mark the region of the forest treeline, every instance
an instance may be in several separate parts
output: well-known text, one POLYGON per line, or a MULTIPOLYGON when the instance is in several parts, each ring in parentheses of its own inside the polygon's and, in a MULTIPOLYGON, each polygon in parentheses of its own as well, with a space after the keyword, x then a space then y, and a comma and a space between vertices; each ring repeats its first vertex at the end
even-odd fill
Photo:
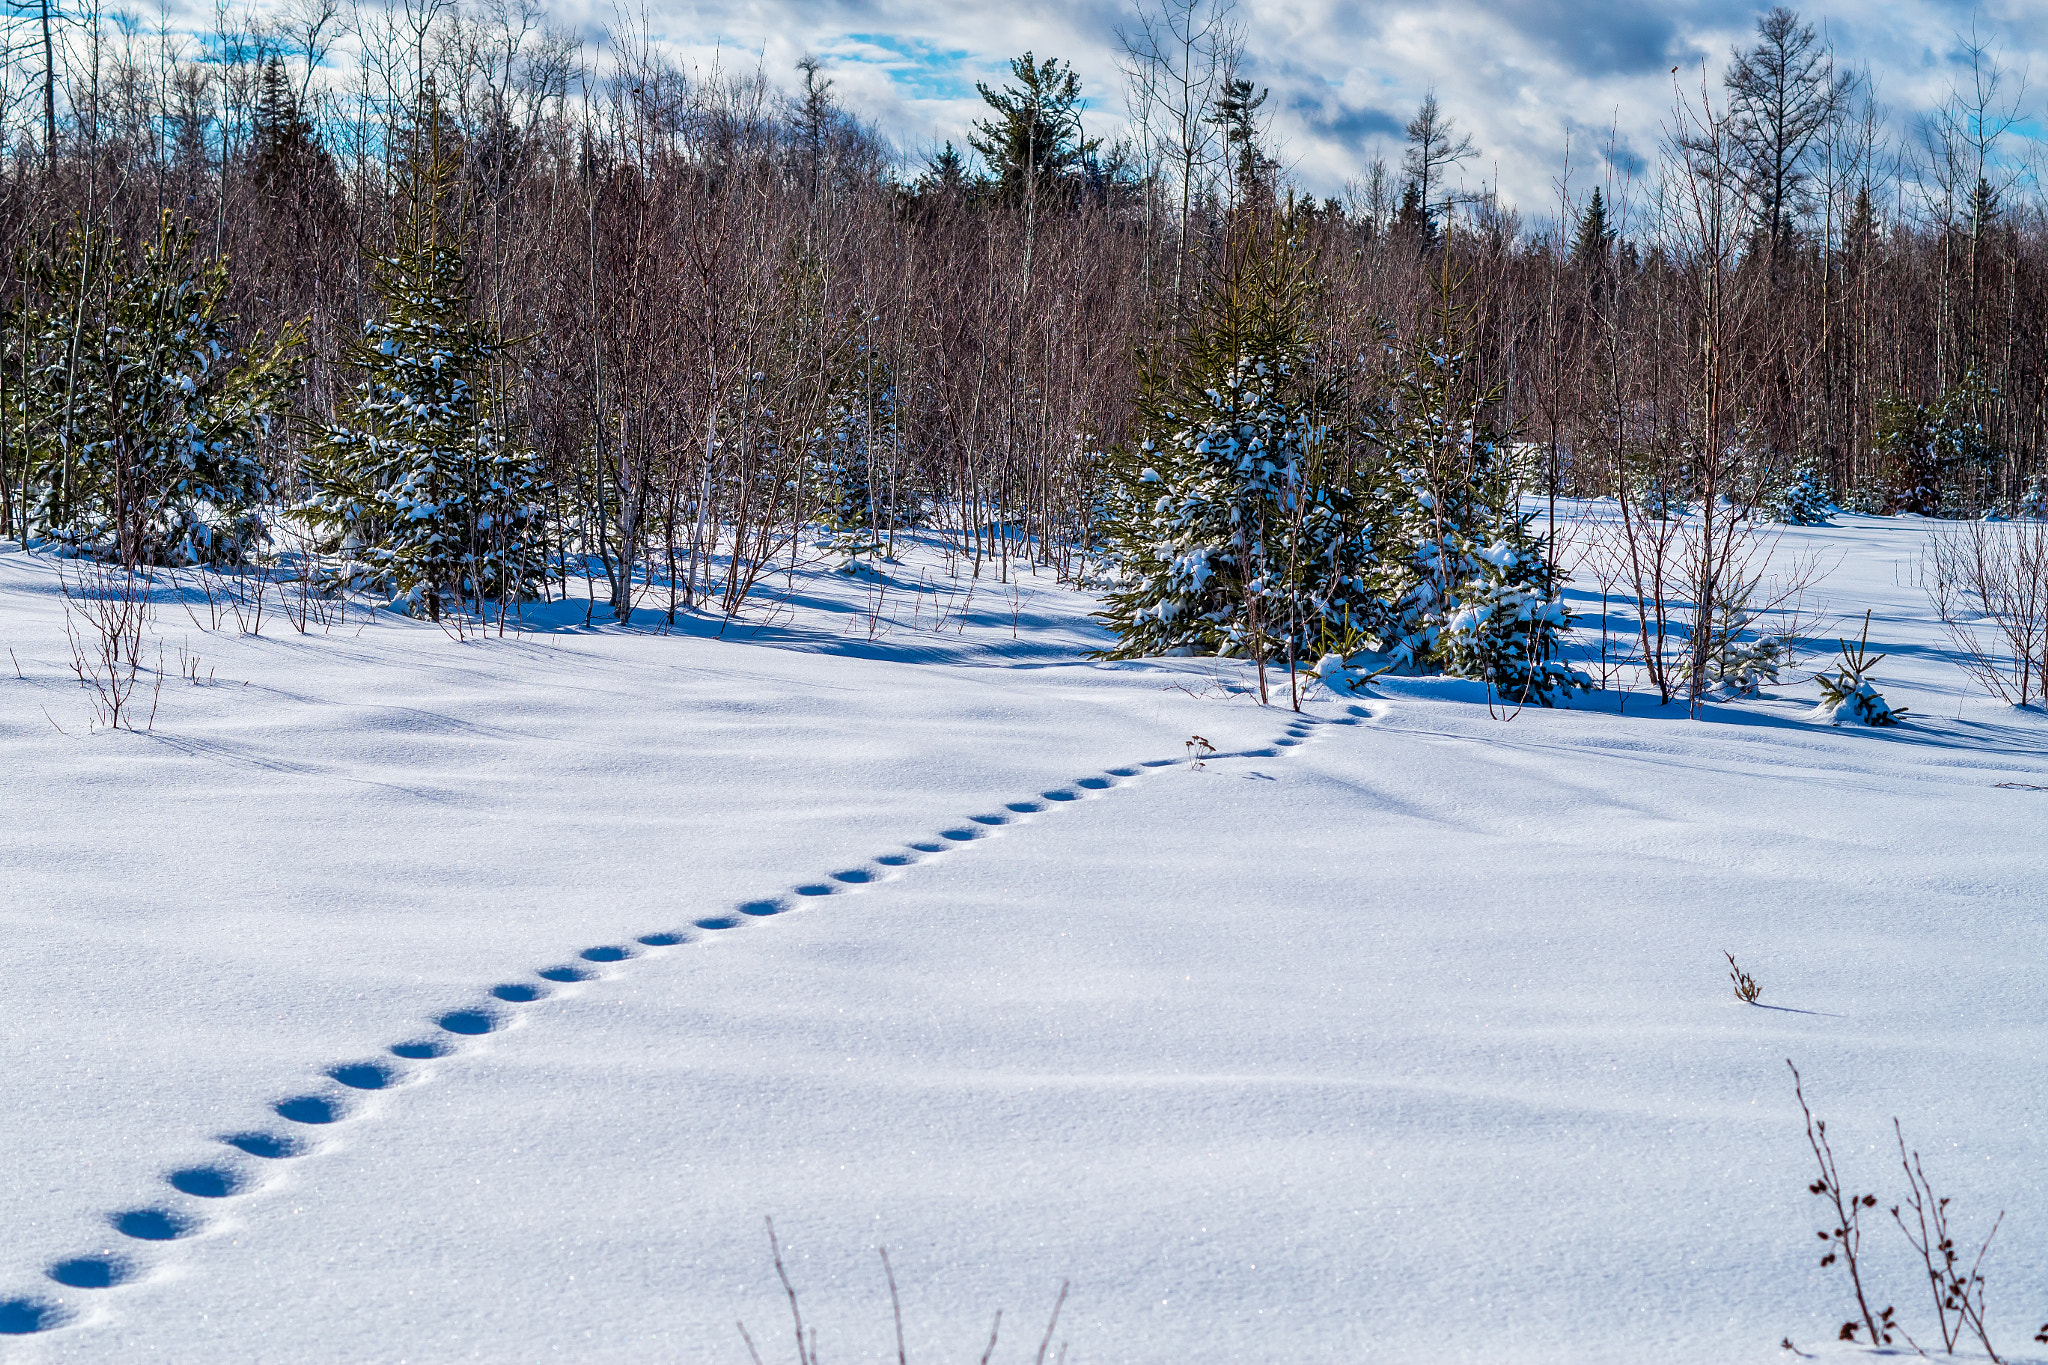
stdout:
POLYGON ((1346 357, 1353 386, 1379 384, 1395 407, 1418 340, 1456 316, 1460 382, 1512 451, 1522 492, 1761 507, 1800 481, 1854 510, 1958 516, 2040 509, 2048 367, 2048 222, 2009 145, 2021 114, 1990 50, 1974 46, 1961 85, 1901 143, 1867 78, 1841 68, 1810 25, 1777 9, 1725 67, 1677 88, 1656 165, 1564 187, 1537 230, 1495 195, 1455 187, 1477 150, 1432 96, 1414 115, 1399 165, 1375 162, 1341 199, 1302 195, 1280 163, 1226 3, 1148 0, 1123 29, 1126 91, 1084 91, 1068 64, 1026 53, 984 94, 984 118, 931 155, 904 156, 840 103, 827 65, 807 59, 785 87, 768 73, 686 70, 633 31, 587 43, 512 0, 355 10, 308 1, 193 41, 57 6, 14 8, 6 49, 0 211, 7 311, 0 377, 0 514, 9 535, 91 542, 125 559, 235 559, 272 529, 245 524, 249 508, 300 509, 326 551, 441 507, 467 510, 403 554, 454 555, 446 590, 481 598, 599 564, 617 609, 658 579, 668 609, 739 609, 764 565, 820 532, 852 556, 906 525, 938 526, 975 558, 1028 553, 1070 572, 1101 540, 1114 452, 1130 442, 1147 372, 1191 326, 1245 233, 1283 242, 1313 278, 1309 354, 1346 357), (467 490, 392 487, 373 467, 396 420, 418 422, 435 439, 487 453, 467 490), (397 337, 455 335, 448 388, 428 405, 388 363, 397 337), (1130 111, 1112 139, 1101 104, 1122 97, 1130 111), (544 540, 508 558, 483 540, 544 540))

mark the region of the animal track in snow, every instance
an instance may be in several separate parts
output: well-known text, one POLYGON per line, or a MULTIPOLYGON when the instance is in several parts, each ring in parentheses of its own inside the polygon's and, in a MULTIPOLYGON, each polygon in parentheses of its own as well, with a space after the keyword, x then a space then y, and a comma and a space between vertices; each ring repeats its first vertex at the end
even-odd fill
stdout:
POLYGON ((195 1167, 176 1170, 166 1177, 167 1183, 180 1192, 196 1197, 211 1199, 227 1198, 242 1192, 247 1188, 247 1182, 237 1171, 221 1167, 195 1167))
POLYGON ((246 1132, 223 1137, 221 1141, 250 1155, 269 1160, 291 1159, 304 1155, 309 1150, 305 1144, 293 1137, 261 1132, 246 1132))
POLYGON ((189 1236, 199 1230, 198 1220, 172 1210, 157 1208, 146 1208, 126 1211, 112 1215, 109 1221, 116 1231, 127 1237, 147 1241, 171 1241, 189 1236))
POLYGON ((409 1060, 425 1060, 447 1055, 453 1050, 449 1044, 436 1040, 429 1039, 395 1044, 388 1048, 392 1055, 409 1060))
POLYGON ((359 1090, 379 1090, 389 1087, 397 1078, 397 1074, 393 1069, 378 1063, 357 1063, 338 1066, 331 1069, 327 1073, 330 1078, 347 1087, 359 1090))
POLYGON ((27 1298, 0 1299, 0 1335, 24 1335, 48 1330, 62 1325, 69 1318, 60 1306, 42 1300, 27 1298))
POLYGON ((125 1258, 107 1254, 71 1258, 51 1265, 46 1272, 47 1277, 59 1284, 74 1288, 99 1289, 114 1287, 127 1283, 138 1277, 140 1268, 125 1258))
MULTIPOLYGON (((854 866, 690 922, 696 930, 725 931, 792 911, 806 902, 879 888, 895 870, 919 865, 931 857, 1009 833, 1027 820, 1113 790, 1153 770, 1182 766, 1184 759, 1159 758, 1078 778, 1069 784, 1004 804, 1001 811, 969 815, 959 824, 854 866)), ((546 985, 514 981, 490 988, 491 1005, 454 1009, 432 1019, 441 1034, 396 1042, 386 1049, 394 1060, 418 1062, 454 1056, 465 1041, 501 1031, 512 1017, 498 1006, 538 1005, 555 995, 546 985)), ((54 1261, 44 1271, 44 1280, 67 1289, 100 1292, 135 1283, 147 1276, 147 1264, 109 1250, 54 1261)), ((619 964, 642 956, 641 949, 668 949, 696 941, 688 932, 665 930, 638 936, 637 945, 607 944, 582 949, 575 962, 535 970, 537 982, 573 984, 597 981, 604 975, 586 964, 619 964)), ((169 1245, 197 1235, 205 1224, 196 1214, 175 1208, 145 1207, 114 1212, 107 1220, 113 1230, 140 1246, 169 1245)), ((259 1193, 253 1176, 232 1166, 196 1164, 171 1171, 164 1180, 176 1192, 194 1200, 215 1201, 259 1193)), ((0 1336, 49 1332, 77 1321, 80 1316, 64 1303, 33 1296, 0 1299, 0 1336)), ((253 1129, 221 1135, 218 1142, 262 1163, 315 1156, 319 1146, 292 1132, 253 1129)), ((340 1093, 305 1093, 275 1103, 271 1111, 290 1124, 313 1131, 360 1116, 340 1093)), ((392 1090, 408 1078, 405 1068, 368 1061, 333 1065, 324 1076, 349 1092, 392 1090)), ((1208 755, 1207 761, 1277 755, 1314 737, 1319 724, 1355 726, 1371 713, 1353 706, 1347 716, 1319 720, 1295 719, 1269 747, 1208 755)))
POLYGON ((274 1106, 274 1111, 280 1116, 292 1122, 308 1125, 322 1125, 336 1122, 342 1117, 343 1111, 337 1102, 329 1097, 317 1095, 306 1095, 285 1100, 274 1106))

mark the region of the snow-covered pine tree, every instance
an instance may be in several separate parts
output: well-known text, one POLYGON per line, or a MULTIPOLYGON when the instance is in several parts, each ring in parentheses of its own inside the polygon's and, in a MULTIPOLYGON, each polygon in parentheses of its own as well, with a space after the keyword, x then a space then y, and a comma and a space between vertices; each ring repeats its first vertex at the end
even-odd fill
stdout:
POLYGON ((1840 662, 1832 672, 1822 671, 1815 676, 1824 694, 1812 717, 1836 726, 1848 723, 1877 727, 1897 726, 1909 708, 1891 706, 1871 681, 1870 674, 1885 655, 1869 655, 1868 641, 1871 613, 1866 610, 1866 618, 1858 645, 1852 649, 1844 639, 1840 643, 1840 662))
POLYGON ((1457 320, 1447 299, 1442 307, 1436 336, 1418 338, 1383 441, 1397 480, 1395 542, 1401 549, 1384 565, 1386 608, 1378 635, 1395 668, 1482 679, 1507 701, 1547 704, 1591 682, 1556 659, 1569 620, 1532 515, 1520 512, 1503 440, 1487 421, 1489 398, 1466 375, 1467 358, 1457 344, 1457 320))
POLYGON ((193 233, 165 214, 138 260, 128 261, 98 224, 76 223, 56 248, 28 264, 24 291, 7 323, 10 419, 24 439, 31 528, 79 550, 112 556, 125 565, 242 562, 266 536, 258 509, 272 494, 260 452, 284 417, 300 377, 297 356, 304 328, 293 326, 270 348, 239 355, 223 308, 229 280, 225 261, 198 264, 193 233))
POLYGON ((818 517, 829 534, 825 546, 843 557, 840 572, 857 573, 861 557, 881 553, 884 524, 883 500, 877 481, 896 440, 896 398, 884 366, 865 345, 855 345, 844 380, 830 397, 823 426, 811 435, 813 476, 818 480, 822 505, 818 517))
POLYGON ((2016 511, 2020 518, 2031 520, 2048 520, 2048 477, 2040 473, 2031 475, 2025 490, 2019 500, 2016 511))
POLYGON ((1645 461, 1642 467, 1628 474, 1630 498, 1640 515, 1656 521, 1681 521, 1689 514, 1691 507, 1683 489, 1683 470, 1676 477, 1666 471, 1661 464, 1645 461))
POLYGON ((1754 579, 1731 590, 1716 609, 1708 651, 1708 667, 1717 695, 1728 697, 1755 697, 1765 684, 1778 684, 1781 670, 1790 664, 1795 642, 1781 629, 1769 630, 1749 604, 1759 584, 1754 579))
POLYGON ((302 510, 310 523, 339 536, 349 578, 390 590, 411 609, 438 621, 449 603, 521 600, 543 576, 542 521, 546 483, 541 462, 495 422, 487 389, 487 365, 506 348, 493 329, 473 317, 460 228, 455 218, 454 161, 442 148, 442 117, 430 85, 421 100, 404 169, 405 207, 392 255, 374 262, 383 317, 370 320, 349 355, 364 376, 345 401, 338 422, 326 428, 305 462, 310 494, 302 510))
POLYGON ((1314 277, 1298 245, 1248 225, 1232 236, 1225 259, 1206 286, 1195 326, 1146 368, 1131 441, 1108 458, 1103 557, 1117 581, 1100 616, 1119 638, 1108 657, 1192 654, 1312 660, 1331 639, 1351 634, 1372 612, 1371 581, 1376 558, 1357 447, 1335 386, 1318 370, 1308 321, 1314 277))
POLYGON ((1966 485, 1994 470, 2001 453, 1982 421, 1981 412, 1998 394, 1973 370, 1931 403, 1917 403, 1902 394, 1880 395, 1875 405, 1874 448, 1887 473, 1888 513, 1905 512, 1928 516, 1960 517, 1968 514, 1966 485))
POLYGON ((1825 481, 1812 459, 1800 461, 1771 493, 1765 509, 1771 521, 1785 525, 1818 526, 1829 524, 1829 516, 1836 508, 1825 481))

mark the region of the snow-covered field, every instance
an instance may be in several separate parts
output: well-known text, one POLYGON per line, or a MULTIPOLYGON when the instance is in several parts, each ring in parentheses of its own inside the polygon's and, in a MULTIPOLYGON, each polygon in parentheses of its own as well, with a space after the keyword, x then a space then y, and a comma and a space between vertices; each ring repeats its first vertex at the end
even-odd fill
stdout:
MULTIPOLYGON (((730 1361, 797 1358, 763 1218, 770 1217, 823 1360, 896 1360, 886 1245, 911 1361, 976 1362, 1002 1309, 992 1362, 1035 1361, 1062 1281, 1071 1284, 1044 1358, 1083 1362, 1742 1362, 1859 1354, 1832 1341, 1851 1306, 1839 1267, 1818 1267, 1821 1206, 1785 1059, 1795 1060, 1851 1183, 1897 1201, 1896 1115, 1972 1243, 2005 1211, 1986 1263, 1993 1340, 2010 1361, 2048 1358, 2030 1339, 2048 1314, 2048 790, 2048 724, 1971 692, 1913 579, 1927 523, 1851 518, 1786 535, 1833 567, 1817 591, 1840 620, 1872 608, 1879 687, 1912 714, 1896 731, 1815 725, 1810 682, 1690 718, 1608 695, 1502 722, 1469 684, 1418 678, 1262 710, 1215 661, 1095 664, 1089 600, 1044 576, 974 587, 921 551, 890 591, 821 572, 774 580, 785 606, 732 629, 585 626, 582 605, 542 608, 519 637, 455 640, 434 625, 356 611, 335 630, 210 631, 166 593, 154 623, 169 661, 152 733, 88 732, 53 560, 0 552, 4 994, 0 1358, 12 1361, 730 1361), (1724 950, 1762 983, 1764 1009, 1732 998, 1724 950), (1199 769, 1183 761, 1195 733, 1220 751, 1199 769)), ((1927 1291, 1882 1206, 1866 1221, 1867 1278, 1924 1347, 1934 1337, 1927 1291)))

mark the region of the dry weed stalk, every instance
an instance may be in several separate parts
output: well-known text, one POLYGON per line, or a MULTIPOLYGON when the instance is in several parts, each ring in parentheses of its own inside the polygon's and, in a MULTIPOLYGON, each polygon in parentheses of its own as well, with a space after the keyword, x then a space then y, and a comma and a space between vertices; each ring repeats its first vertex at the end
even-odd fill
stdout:
MULTIPOLYGON (((820 1365, 817 1328, 805 1325, 798 1295, 783 1259, 771 1217, 766 1222, 772 1262, 789 1305, 796 1346, 796 1365, 820 1365)), ((907 1365, 908 1355, 898 1286, 886 1248, 878 1249, 889 1291, 894 1324, 898 1365, 907 1365)), ((1033 1364, 1045 1365, 1063 1308, 1072 1284, 1062 1279, 1033 1364)), ((988 1341, 980 1358, 980 1365, 990 1365, 999 1338, 1002 1310, 995 1312, 988 1341)), ((743 1320, 735 1323, 754 1365, 765 1365, 759 1350, 743 1320)), ((1058 1365, 1066 1359, 1067 1344, 1062 1342, 1054 1365, 1058 1365)))
POLYGON ((1901 1163, 1911 1191, 1903 1206, 1916 1215, 1910 1224, 1903 1216, 1901 1206, 1895 1205, 1889 1211, 1923 1263, 1933 1297, 1944 1350, 1952 1353, 1966 1330, 1977 1338, 1993 1365, 2002 1365, 2001 1358, 1990 1343, 1984 1320, 1985 1285, 1981 1269, 1986 1252, 2004 1217, 2002 1210, 1966 1270, 1962 1265, 1948 1223, 1949 1198, 1937 1196, 1924 1172, 1918 1151, 1908 1153, 1897 1118, 1893 1119, 1901 1163))
POLYGON ((1819 1179, 1809 1187, 1809 1192, 1825 1200, 1832 1210, 1835 1226, 1816 1235, 1830 1247, 1819 1263, 1823 1267, 1841 1260, 1848 1275, 1860 1319, 1849 1319, 1840 1326, 1839 1340, 1854 1342, 1858 1329, 1868 1329, 1871 1345, 1890 1345, 1894 1311, 1892 1306, 1873 1313, 1863 1281, 1860 1238, 1860 1212, 1877 1204, 1876 1195, 1845 1193, 1827 1136, 1825 1120, 1816 1120, 1805 1100, 1797 1067, 1786 1059, 1795 1081, 1795 1093, 1805 1118, 1808 1141, 1818 1166, 1819 1179))
POLYGON ((1737 998, 1744 1003, 1755 1005, 1760 1001, 1761 987, 1750 974, 1740 969, 1732 955, 1723 950, 1730 967, 1730 979, 1737 998))

